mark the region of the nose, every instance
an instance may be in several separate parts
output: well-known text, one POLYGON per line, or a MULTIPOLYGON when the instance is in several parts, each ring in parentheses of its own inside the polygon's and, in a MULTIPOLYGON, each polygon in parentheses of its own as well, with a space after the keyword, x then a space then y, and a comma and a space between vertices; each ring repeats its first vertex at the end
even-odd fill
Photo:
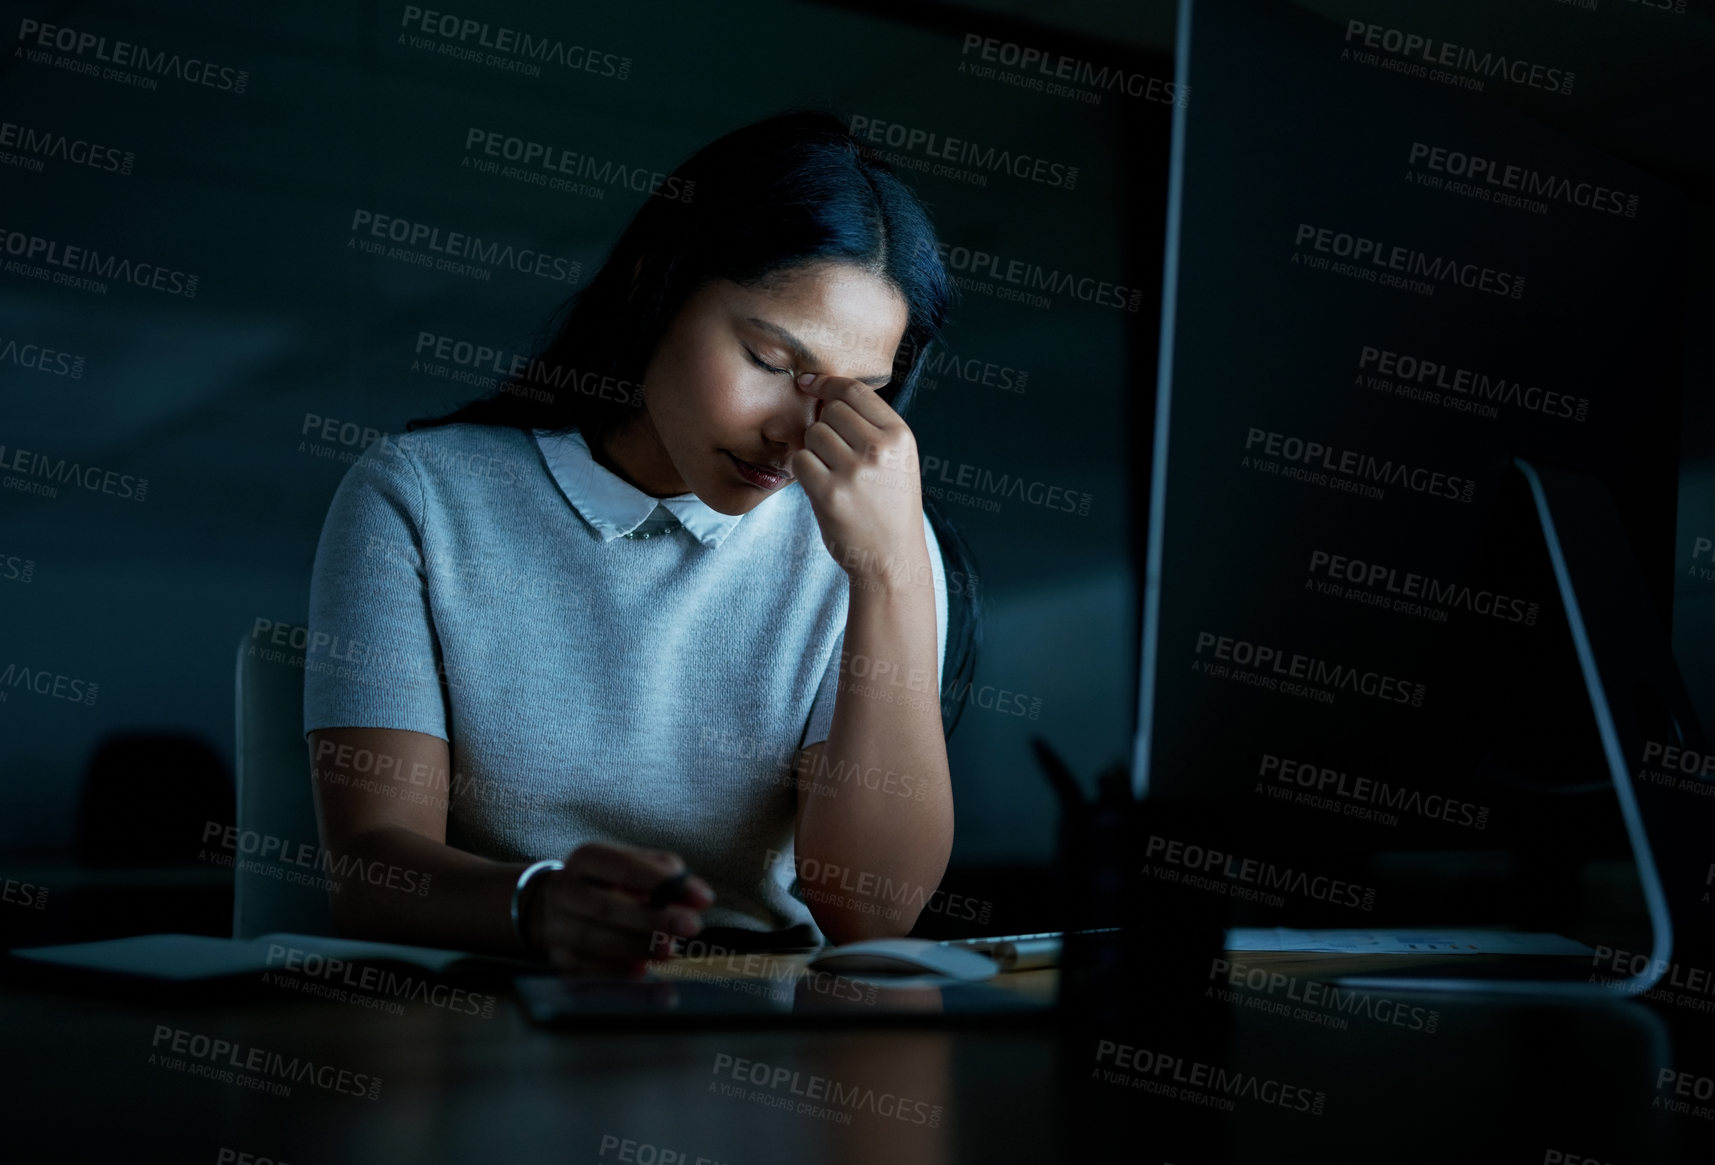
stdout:
POLYGON ((771 446, 783 449, 782 461, 803 447, 805 432, 818 418, 822 400, 792 385, 764 420, 760 433, 771 446))

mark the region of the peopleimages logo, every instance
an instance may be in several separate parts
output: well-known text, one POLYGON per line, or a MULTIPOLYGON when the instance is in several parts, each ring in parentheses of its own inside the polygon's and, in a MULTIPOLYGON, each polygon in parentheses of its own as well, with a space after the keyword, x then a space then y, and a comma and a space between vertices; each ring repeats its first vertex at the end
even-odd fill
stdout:
POLYGON ((7 363, 57 377, 81 379, 87 366, 84 356, 61 351, 35 343, 21 342, 14 337, 0 336, 0 363, 7 363))
MULTIPOLYGON (((1649 9, 1667 14, 1682 15, 1686 12, 1686 0, 1623 0, 1623 2, 1637 8, 1649 9)), ((1590 6, 1594 8, 1595 0, 1589 0, 1590 6)))
POLYGON ((14 257, 5 267, 6 271, 102 294, 106 294, 106 285, 95 280, 78 278, 65 273, 72 272, 132 284, 138 287, 187 298, 196 297, 199 281, 198 275, 80 245, 71 244, 0 226, 0 253, 14 257), (32 268, 29 264, 46 265, 32 268))
POLYGON ((652 930, 649 948, 652 958, 658 961, 649 971, 656 978, 708 982, 738 993, 788 999, 805 990, 854 1004, 872 1004, 879 995, 878 987, 826 971, 810 970, 795 958, 734 949, 698 938, 688 938, 652 930))
POLYGON ((322 740, 318 743, 314 764, 315 775, 326 784, 361 786, 372 791, 391 785, 413 787, 409 789, 395 789, 396 798, 414 803, 446 803, 455 798, 467 804, 479 800, 494 801, 507 799, 512 792, 492 782, 418 761, 407 762, 399 756, 322 740), (363 776, 373 776, 374 780, 363 780, 363 776))
POLYGON ((0 885, 0 902, 18 905, 25 908, 41 910, 46 908, 51 888, 33 883, 12 878, 6 878, 0 885))
MULTIPOLYGON (((712 1075, 729 1077, 736 1084, 751 1084, 767 1091, 760 1097, 754 1091, 747 1098, 775 1107, 792 1109, 805 1115, 844 1116, 842 1123, 850 1123, 850 1114, 861 1111, 915 1125, 933 1128, 941 1124, 943 1106, 814 1074, 806 1074, 799 1070, 717 1053, 711 1069, 712 1075), (824 1100, 837 1108, 831 1115, 827 1108, 807 1103, 824 1100), (795 1104, 792 1097, 805 1098, 795 1104)), ((730 1096, 743 1094, 742 1088, 734 1091, 723 1085, 718 1089, 712 1081, 709 1089, 730 1096)))
POLYGON ((1700 1075, 1690 1071, 1677 1069, 1670 1066, 1663 1066, 1657 1070, 1656 1085, 1657 1096, 1653 1099, 1651 1107, 1682 1115, 1689 1115, 1706 1120, 1715 1120, 1715 1107, 1708 1104, 1691 1105, 1690 1100, 1703 1101, 1715 1100, 1715 1076, 1700 1075), (1663 1095, 1670 1092, 1674 1095, 1663 1095))
POLYGON ((696 183, 643 167, 630 166, 610 160, 603 161, 584 153, 472 125, 466 130, 464 165, 571 193, 605 197, 605 187, 617 187, 680 202, 690 202, 696 183), (586 187, 569 179, 583 179, 600 185, 586 187), (504 168, 490 158, 514 164, 504 168))
POLYGON ((938 344, 930 348, 922 364, 922 385, 933 392, 940 386, 939 377, 946 376, 966 383, 1020 395, 1026 391, 1030 375, 1028 370, 1000 364, 973 356, 960 358, 943 345, 938 344))
POLYGON ((53 498, 58 496, 59 489, 42 481, 77 485, 88 491, 141 502, 147 498, 148 478, 140 478, 99 467, 0 444, 0 471, 8 474, 0 482, 6 488, 53 498))
POLYGON ((969 166, 992 173, 1003 173, 1042 185, 1069 190, 1075 189, 1080 167, 992 146, 983 146, 965 139, 944 136, 936 132, 870 117, 853 115, 849 127, 853 137, 864 143, 881 145, 953 164, 969 166))
POLYGON ((1640 768, 1636 775, 1639 782, 1660 786, 1703 797, 1715 797, 1715 752, 1705 753, 1656 740, 1648 740, 1645 745, 1640 768))
POLYGON ((1207 988, 1204 995, 1264 1012, 1316 1023, 1338 1030, 1348 1030, 1350 1017, 1357 1016, 1384 1025, 1432 1034, 1438 1030, 1439 1011, 1402 1003, 1371 992, 1347 989, 1314 980, 1304 980, 1280 972, 1216 957, 1212 960, 1209 979, 1223 979, 1227 987, 1244 991, 1207 988), (1281 994, 1288 1003, 1273 1002, 1268 998, 1281 994))
POLYGON ((1689 575, 1715 581, 1715 540, 1701 534, 1694 538, 1689 575), (1713 567, 1698 567, 1697 560, 1701 557, 1706 557, 1713 567))
POLYGON ((424 331, 417 332, 411 370, 440 379, 498 389, 503 392, 542 402, 552 402, 557 395, 537 385, 570 390, 601 399, 640 408, 644 386, 615 376, 552 363, 461 338, 424 331))
POLYGON ((1450 179, 1461 179, 1471 186, 1471 190, 1456 189, 1456 182, 1445 187, 1455 193, 1465 193, 1504 205, 1520 205, 1545 214, 1548 200, 1605 214, 1635 219, 1641 197, 1594 183, 1541 173, 1537 170, 1439 146, 1413 141, 1408 152, 1408 166, 1450 179))
MULTIPOLYGON (((317 952, 269 941, 266 963, 270 969, 279 969, 271 980, 264 971, 264 980, 278 985, 303 985, 307 982, 335 988, 334 998, 342 1002, 362 1002, 364 995, 347 994, 346 987, 369 996, 380 995, 426 1004, 463 1014, 492 1018, 498 1000, 494 995, 470 992, 444 983, 431 983, 424 979, 374 966, 363 966, 317 952)), ((403 1014, 402 1008, 392 1014, 403 1014)))
POLYGON ((693 1157, 688 1151, 659 1145, 650 1142, 604 1133, 601 1137, 597 1161, 606 1161, 609 1151, 616 1152, 613 1160, 625 1165, 728 1165, 718 1159, 697 1154, 693 1157))
MULTIPOLYGON (((531 356, 520 353, 510 353, 502 349, 452 336, 419 330, 414 343, 413 371, 420 371, 419 362, 439 361, 459 370, 472 370, 463 374, 489 381, 523 375, 530 365, 531 356)), ((462 379, 461 372, 452 372, 450 379, 462 379)))
MULTIPOLYGON (((401 867, 376 859, 368 861, 349 853, 337 857, 322 845, 303 842, 295 844, 286 838, 208 820, 204 826, 202 841, 219 838, 219 848, 235 855, 257 855, 258 859, 286 866, 315 869, 342 881, 354 875, 365 883, 424 897, 430 893, 432 874, 401 867)), ((277 879, 296 882, 297 878, 281 879, 277 868, 257 870, 277 879)), ((216 860, 218 864, 229 864, 233 860, 217 861, 223 855, 215 854, 205 860, 216 860)), ((331 884, 336 890, 341 883, 337 881, 331 884)), ((253 869, 259 863, 246 863, 253 869)))
POLYGON ((1657 741, 1647 741, 1643 757, 1644 763, 1657 762, 1665 768, 1685 773, 1715 778, 1715 752, 1705 754, 1657 741))
POLYGON ((380 442, 385 447, 390 438, 382 429, 352 421, 305 412, 299 436, 317 436, 324 444, 311 440, 299 440, 297 452, 346 464, 355 463, 370 446, 380 442))
POLYGON ((1352 778, 1343 770, 1266 753, 1261 755, 1257 776, 1273 784, 1267 786, 1274 795, 1289 796, 1297 789, 1295 801, 1313 808, 1340 808, 1344 815, 1388 825, 1397 825, 1397 818, 1386 809, 1481 830, 1485 829, 1490 816, 1490 808, 1436 794, 1423 795, 1422 791, 1393 786, 1386 782, 1364 777, 1352 778), (1329 801, 1335 796, 1349 803, 1339 806, 1329 801))
POLYGON ((1001 508, 996 498, 1012 498, 1049 509, 1089 516, 1093 494, 1004 472, 1000 473, 966 463, 951 463, 938 455, 926 455, 921 459, 920 473, 926 492, 937 498, 944 498, 996 512, 1001 508), (973 497, 956 490, 970 490, 987 497, 973 497), (944 487, 949 487, 956 492, 949 494, 944 487))
POLYGON ((1603 986, 1623 987, 1627 979, 1649 974, 1657 977, 1657 985, 1641 997, 1649 1000, 1676 1004, 1694 1010, 1715 1013, 1715 975, 1706 969, 1668 961, 1599 944, 1592 955, 1593 972, 1589 981, 1603 986))
POLYGON ((1151 834, 1146 844, 1146 858, 1197 875, 1185 881, 1196 888, 1216 888, 1227 893, 1228 886, 1218 883, 1212 887, 1196 887, 1197 881, 1215 880, 1265 892, 1281 892, 1295 894, 1334 905, 1372 911, 1376 890, 1372 888, 1256 859, 1244 858, 1215 849, 1151 834))
POLYGON ((1083 277, 1024 260, 1007 258, 991 252, 943 242, 936 243, 940 259, 954 273, 954 282, 962 288, 1039 307, 1052 307, 1052 301, 1038 292, 1044 291, 1067 295, 1082 302, 1137 313, 1141 306, 1143 291, 1088 277, 1083 277))
POLYGON ((23 558, 20 556, 0 552, 0 580, 13 581, 27 584, 33 580, 36 564, 36 560, 23 558))
POLYGON ((1118 92, 1144 100, 1179 106, 1187 105, 1191 86, 1108 65, 1099 66, 1087 61, 968 31, 962 39, 960 71, 1057 96, 1069 97, 1089 104, 1100 104, 1102 91, 1118 92), (1001 73, 991 66, 996 64, 1021 71, 1001 73))
POLYGON ((871 914, 882 914, 891 919, 902 918, 901 905, 912 904, 918 912, 926 911, 984 924, 989 921, 993 903, 947 892, 939 887, 927 893, 923 885, 893 881, 890 877, 767 849, 763 864, 765 870, 772 870, 781 857, 786 856, 796 871, 795 895, 806 902, 836 899, 848 908, 871 914), (839 889, 854 897, 832 895, 828 883, 836 883, 839 889), (892 905, 884 911, 876 900, 880 898, 892 905))
POLYGON ((1379 485, 1400 487, 1421 495, 1464 503, 1472 502, 1476 481, 1436 470, 1337 447, 1291 435, 1250 427, 1247 431, 1241 467, 1292 477, 1307 471, 1287 472, 1280 467, 1309 467, 1310 483, 1341 488, 1352 485, 1350 492, 1364 492, 1377 501, 1383 497, 1379 485))
POLYGON ((52 50, 79 58, 90 58, 72 71, 130 83, 149 90, 159 87, 154 78, 163 77, 241 95, 246 91, 250 72, 212 63, 195 56, 185 56, 88 32, 25 18, 20 21, 17 37, 21 50, 31 62, 63 65, 60 61, 42 60, 46 53, 31 50, 52 50), (134 69, 147 76, 122 71, 134 69), (107 68, 94 64, 101 61, 107 68))
POLYGON ((583 72, 620 81, 629 79, 632 58, 518 30, 407 4, 402 11, 398 42, 411 48, 430 51, 440 56, 472 62, 533 77, 541 76, 543 64, 555 65, 571 72, 583 72))
POLYGON ((581 272, 581 262, 530 249, 490 241, 468 234, 359 208, 353 210, 347 247, 485 280, 492 274, 485 268, 506 267, 556 282, 577 282, 581 272), (361 238, 365 235, 403 245, 389 249, 361 238), (405 249, 420 247, 447 258, 405 249))
MULTIPOLYGON (((795 751, 788 764, 797 774, 796 780, 806 785, 813 783, 832 792, 830 786, 835 783, 843 787, 850 781, 852 786, 918 800, 927 799, 930 785, 922 777, 889 769, 883 772, 879 766, 871 765, 867 770, 855 761, 832 761, 824 754, 816 755, 813 765, 809 753, 795 751)), ((708 739, 711 729, 704 729, 704 739, 708 739)))
MULTIPOLYGON (((450 667, 438 652, 433 661, 395 645, 345 638, 325 632, 311 633, 304 627, 257 617, 248 653, 262 660, 364 683, 389 684, 402 675, 414 678, 434 678, 439 685, 461 691, 465 684, 463 671, 457 666, 450 667)), ((428 567, 443 560, 434 557, 427 563, 416 557, 413 546, 405 554, 393 556, 412 565, 428 567)), ((375 556, 378 543, 386 554, 384 541, 372 535, 364 553, 375 556)), ((391 448, 390 443, 383 442, 382 449, 391 448)))
POLYGON ((1094 1078, 1233 1112, 1235 1099, 1250 1100, 1298 1112, 1321 1116, 1327 1099, 1324 1092, 1165 1053, 1101 1038, 1096 1045, 1094 1078), (1201 1089, 1212 1089, 1216 1095, 1202 1093, 1201 1089), (1111 1063, 1111 1070, 1101 1067, 1111 1063))
POLYGON ((1360 347, 1357 365, 1360 372, 1356 384, 1404 398, 1475 413, 1491 419, 1498 416, 1497 404, 1579 423, 1588 420, 1589 400, 1484 372, 1449 366, 1443 362, 1364 345, 1360 347))
POLYGON ((10 661, 0 673, 0 700, 8 699, 11 691, 20 688, 35 694, 93 706, 98 696, 101 685, 10 661))
POLYGON ((1344 39, 1348 46, 1356 39, 1367 49, 1379 49, 1408 63, 1399 72, 1480 90, 1483 82, 1475 78, 1498 79, 1564 96, 1570 96, 1575 78, 1574 72, 1459 45, 1361 20, 1348 20, 1344 39))
POLYGON ((1517 300, 1524 296, 1525 277, 1473 262, 1463 262, 1447 256, 1434 256, 1404 245, 1390 244, 1351 233, 1301 222, 1296 226, 1292 262, 1316 268, 1329 266, 1320 256, 1331 255, 1351 263, 1336 268, 1337 273, 1422 294, 1432 294, 1437 284, 1450 285, 1517 300))
POLYGON ((378 1099, 382 1083, 380 1076, 359 1074, 327 1064, 321 1064, 256 1047, 246 1047, 226 1040, 164 1025, 156 1025, 150 1047, 160 1050, 149 1055, 149 1063, 178 1070, 186 1070, 186 1061, 168 1058, 168 1050, 212 1065, 219 1063, 226 1065, 219 1073, 192 1070, 192 1074, 209 1076, 230 1083, 241 1083, 280 1095, 290 1095, 290 1082, 311 1084, 323 1090, 373 1100, 378 1099), (271 1081, 235 1079, 233 1070, 255 1072, 275 1079, 271 1081))
POLYGON ((1193 661, 1193 670, 1221 677, 1229 674, 1221 664, 1229 663, 1256 671, 1235 677, 1265 688, 1287 690, 1279 681, 1283 677, 1288 681, 1303 681, 1330 691, 1347 690, 1384 702, 1420 707, 1425 697, 1426 685, 1264 644, 1199 630, 1195 642, 1195 655, 1202 658, 1206 652, 1215 665, 1199 659, 1193 661))
POLYGON ((1458 583, 1443 582, 1431 576, 1317 549, 1311 552, 1307 585, 1326 595, 1345 598, 1444 623, 1449 609, 1462 610, 1499 621, 1534 626, 1540 611, 1540 603, 1458 583))
POLYGON ((63 161, 101 171, 130 175, 135 161, 135 153, 51 130, 41 130, 9 121, 0 122, 0 164, 18 165, 28 170, 41 172, 44 160, 63 161), (10 154, 8 150, 18 150, 18 155, 10 154))

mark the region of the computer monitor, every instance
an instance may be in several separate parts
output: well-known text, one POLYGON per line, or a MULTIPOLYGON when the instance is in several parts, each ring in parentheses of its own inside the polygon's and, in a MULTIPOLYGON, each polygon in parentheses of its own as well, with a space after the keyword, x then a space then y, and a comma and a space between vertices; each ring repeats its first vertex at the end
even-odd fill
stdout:
POLYGON ((1453 921, 1591 933, 1594 878, 1627 902, 1600 922, 1633 947, 1659 954, 1663 937, 1622 780, 1650 743, 1629 724, 1620 773, 1586 678, 1598 664, 1576 642, 1577 579, 1553 569, 1544 523, 1552 507, 1529 495, 1531 466, 1595 486, 1560 506, 1562 523, 1604 496, 1612 505, 1610 558, 1634 561, 1636 626, 1669 627, 1684 299, 1681 196, 1671 186, 1541 123, 1528 108, 1577 84, 1574 73, 1538 61, 1496 63, 1511 46, 1426 47, 1427 31, 1327 19, 1294 7, 1237 0, 1186 0, 1179 15, 1178 78, 1192 96, 1175 114, 1157 405, 1149 470, 1134 792, 1140 796, 1226 798, 1238 814, 1274 824, 1277 844, 1372 891, 1346 922, 1326 902, 1237 907, 1240 917, 1351 926, 1453 921), (1530 566, 1506 550, 1537 546, 1530 566))

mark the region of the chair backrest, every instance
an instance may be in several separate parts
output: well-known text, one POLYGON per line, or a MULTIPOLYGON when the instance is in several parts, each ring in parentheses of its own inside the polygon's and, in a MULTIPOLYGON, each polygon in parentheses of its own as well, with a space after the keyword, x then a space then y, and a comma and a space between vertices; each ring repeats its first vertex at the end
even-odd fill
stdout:
POLYGON ((274 932, 335 935, 326 886, 328 875, 314 809, 309 746, 302 733, 304 673, 308 628, 259 622, 239 642, 236 671, 236 806, 237 844, 234 850, 234 938, 247 939, 274 932))

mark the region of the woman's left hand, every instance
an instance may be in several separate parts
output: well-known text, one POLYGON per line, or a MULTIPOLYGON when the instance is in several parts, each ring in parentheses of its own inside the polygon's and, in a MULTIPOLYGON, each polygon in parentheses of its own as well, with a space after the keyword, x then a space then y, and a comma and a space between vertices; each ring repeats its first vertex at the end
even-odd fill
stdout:
POLYGON ((904 421, 872 387, 855 379, 806 373, 797 378, 796 388, 822 400, 818 420, 805 431, 804 448, 793 454, 788 466, 809 497, 827 549, 854 583, 868 582, 886 586, 927 575, 930 561, 924 536, 918 455, 913 434, 904 421))

